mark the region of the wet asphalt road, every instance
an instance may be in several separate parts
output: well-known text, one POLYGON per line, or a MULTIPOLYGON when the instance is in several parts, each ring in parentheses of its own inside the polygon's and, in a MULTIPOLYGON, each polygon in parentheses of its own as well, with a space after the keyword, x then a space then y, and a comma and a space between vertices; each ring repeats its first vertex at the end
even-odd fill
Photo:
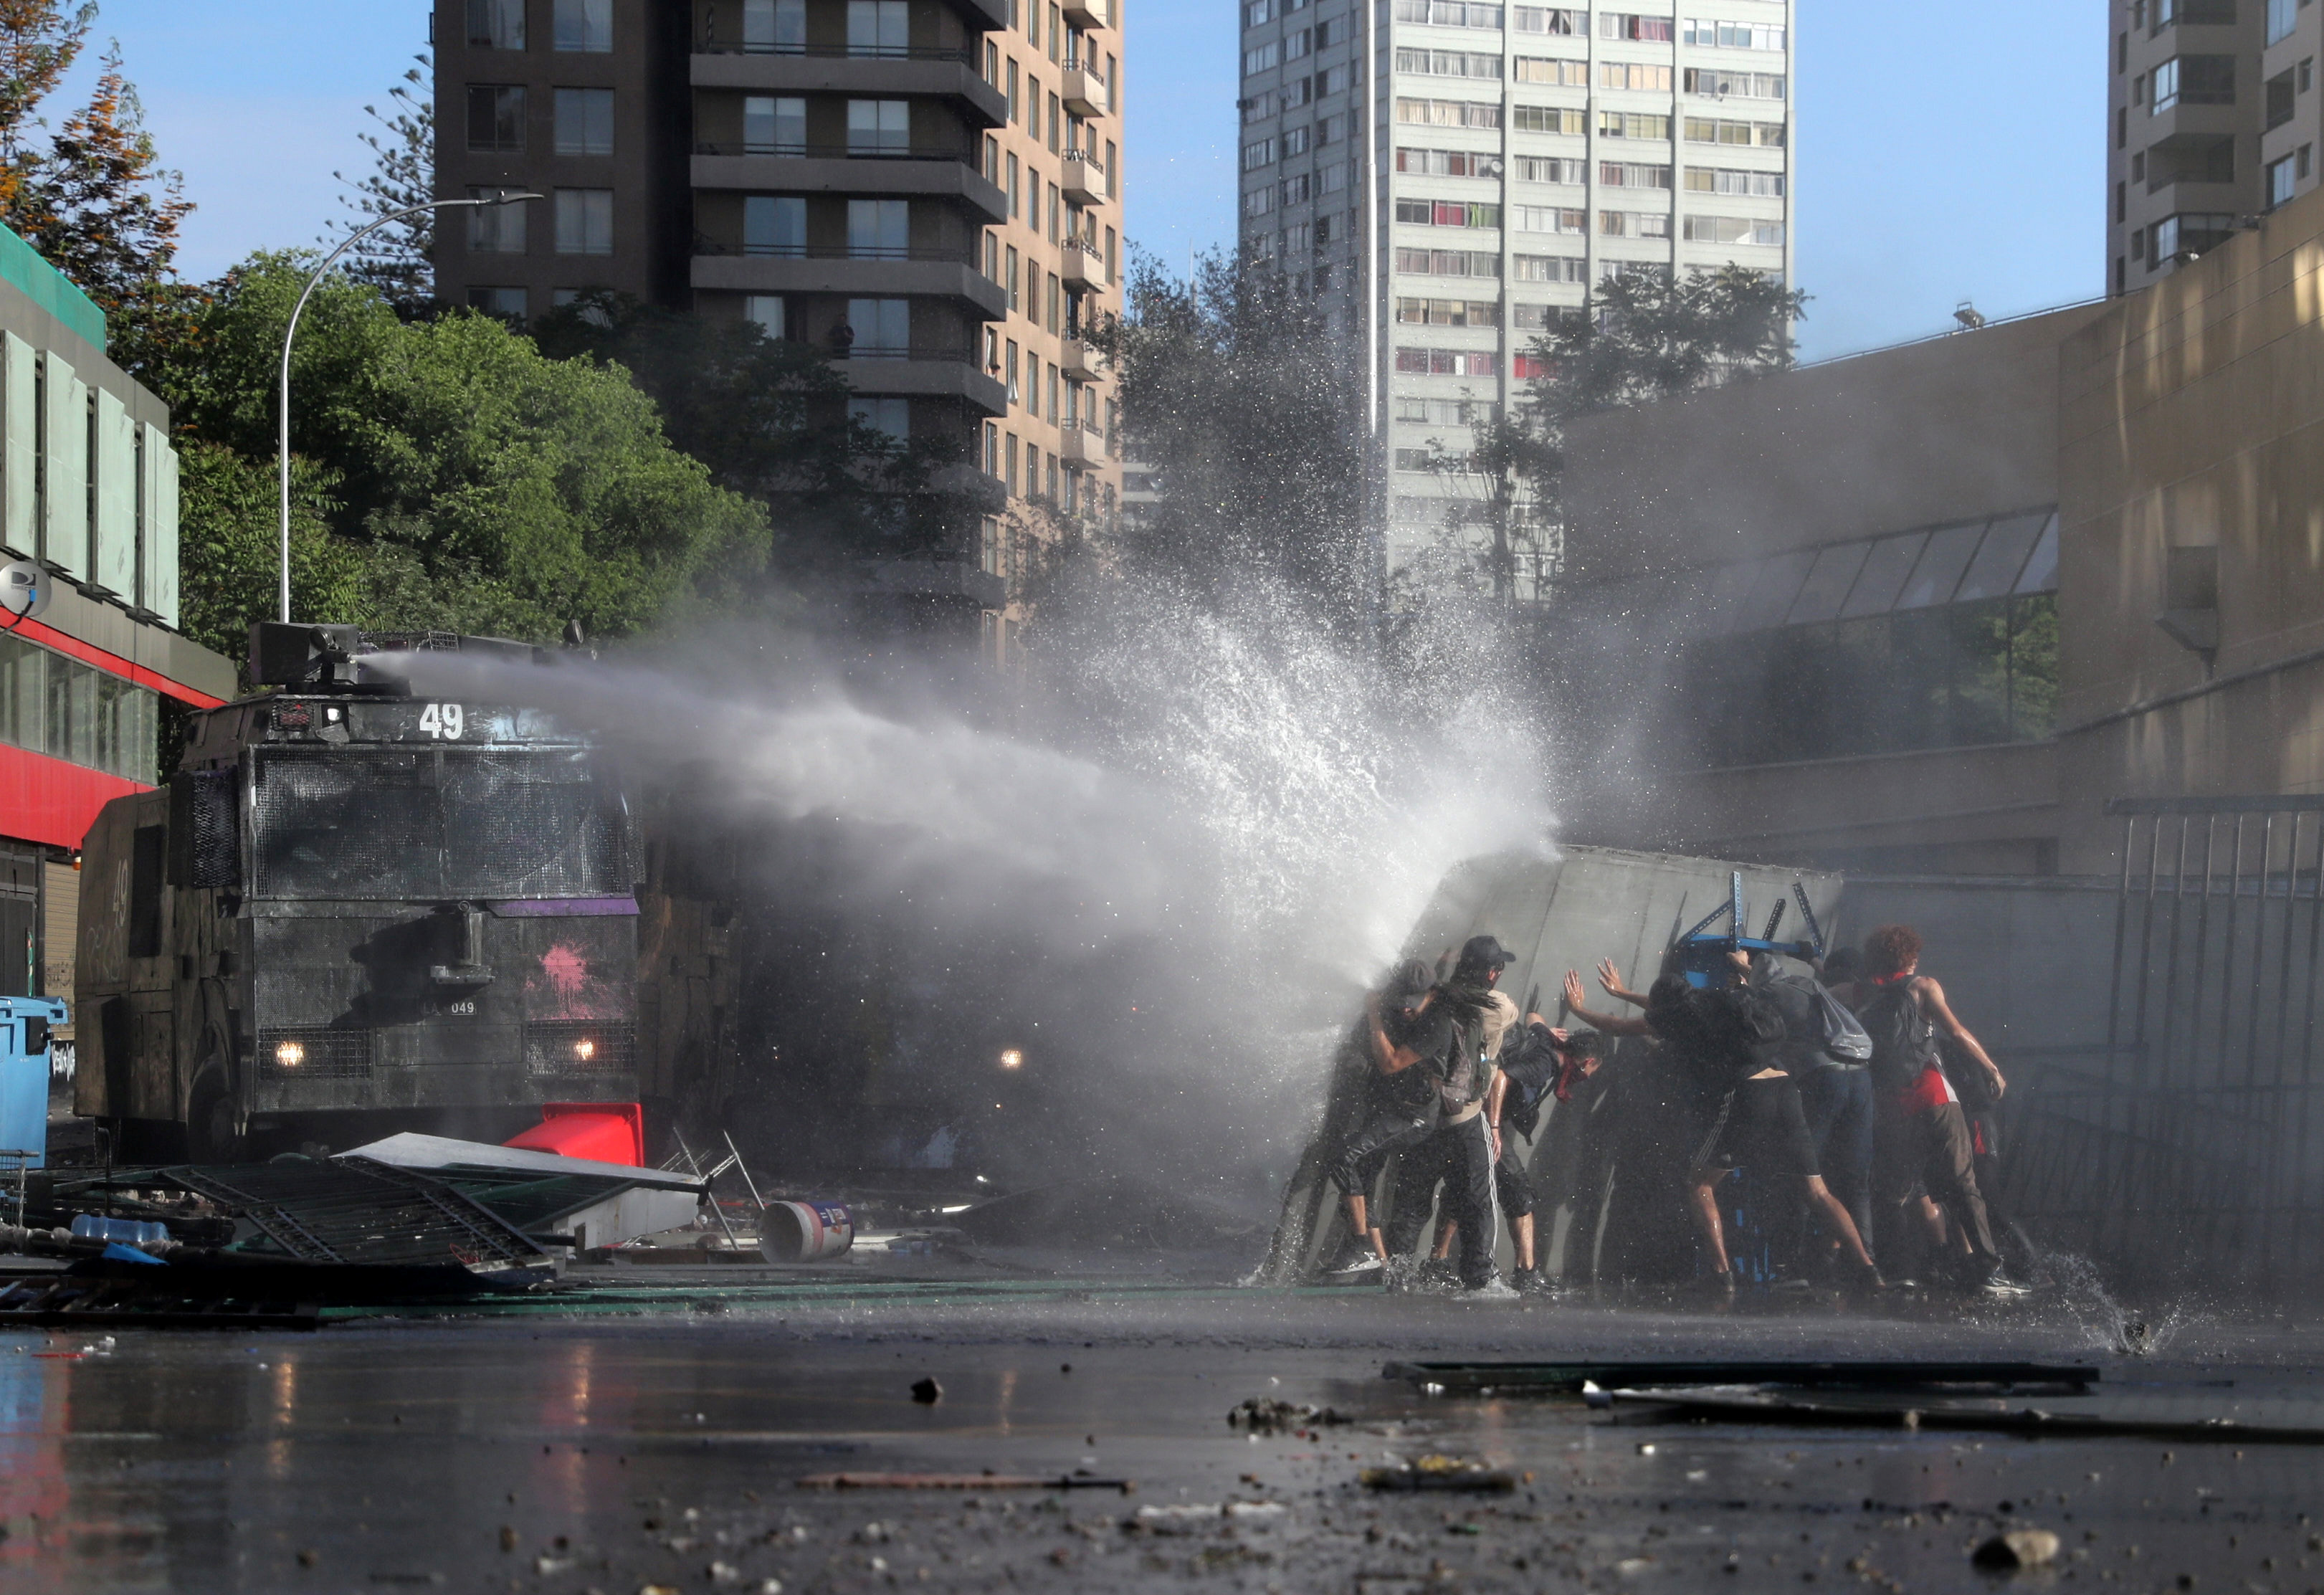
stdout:
POLYGON ((933 1285, 871 1291, 841 1285, 714 1314, 357 1323, 308 1335, 118 1332, 109 1351, 86 1335, 0 1339, 0 1590, 1277 1590, 1844 1589, 2307 1591, 2324 1588, 2324 1447, 2012 1438, 1945 1433, 1618 1424, 1571 1400, 1433 1397, 1379 1375, 1388 1357, 2034 1357, 2096 1362, 2106 1380, 2081 1408, 2319 1424, 2324 1332, 2197 1322, 2144 1360, 2104 1352, 2105 1322, 2060 1310, 1856 1316, 1834 1305, 1718 1317, 1662 1310, 1220 1290, 966 1295, 933 1285), (1361 1466, 1436 1452, 1482 1457, 1524 1477, 1505 1497, 1378 1496, 1356 1483, 1361 1466), (1134 1490, 816 1491, 800 1478, 840 1470, 1125 1477, 1134 1490), (2001 1526, 2049 1527, 2065 1545, 2056 1566, 1998 1580, 1971 1569, 1969 1549, 2001 1526), (1223 1415, 1250 1395, 1332 1405, 1354 1421, 1305 1435, 1246 1438, 1223 1415), (930 1375, 944 1387, 936 1405, 915 1403, 909 1386, 930 1375))

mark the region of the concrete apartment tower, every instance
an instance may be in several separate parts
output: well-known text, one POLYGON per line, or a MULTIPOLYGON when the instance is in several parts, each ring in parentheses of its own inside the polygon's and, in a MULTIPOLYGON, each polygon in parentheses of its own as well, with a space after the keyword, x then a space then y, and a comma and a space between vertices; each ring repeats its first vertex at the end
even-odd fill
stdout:
POLYGON ((2111 5, 2107 282, 2114 295, 2136 290, 2316 184, 2316 152, 2324 129, 2315 79, 2315 63, 2324 50, 2324 14, 2310 0, 2114 0, 2111 5))
POLYGON ((1104 521, 1119 512, 1113 388, 1078 336, 1095 313, 1120 308, 1121 49, 1115 0, 436 0, 438 190, 447 198, 528 188, 548 201, 448 217, 438 229, 438 296, 521 319, 601 287, 711 317, 744 318, 839 357, 860 415, 899 438, 942 441, 1006 485, 1010 501, 952 565, 880 574, 897 597, 974 616, 996 663, 1011 658, 1017 582, 1049 510, 1104 521))
MULTIPOLYGON (((1622 271, 1708 269, 1733 263, 1792 278, 1793 6, 1789 0, 1679 0, 1672 12, 1413 0, 1242 0, 1240 242, 1338 304, 1370 362, 1373 433, 1379 442, 1388 569, 1405 568, 1445 545, 1447 525, 1483 495, 1478 480, 1426 470, 1432 440, 1464 455, 1474 419, 1520 401, 1535 367, 1530 347, 1558 311, 1584 304, 1591 284, 1622 271)), ((1520 558, 1519 595, 1530 597, 1543 563, 1520 558)))

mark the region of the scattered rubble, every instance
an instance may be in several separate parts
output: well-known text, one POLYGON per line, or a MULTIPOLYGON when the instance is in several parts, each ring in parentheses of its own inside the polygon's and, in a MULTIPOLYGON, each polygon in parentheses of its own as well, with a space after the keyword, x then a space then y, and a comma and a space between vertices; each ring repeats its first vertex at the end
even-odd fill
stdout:
POLYGON ((1972 1554, 1973 1564, 1986 1571, 2011 1572, 2047 1565, 2057 1559, 2061 1545, 2058 1535, 2043 1529, 2024 1528, 1999 1534, 1980 1544, 1972 1554))
POLYGON ((1294 1431, 1349 1424, 1353 1420, 1332 1408, 1286 1401, 1272 1397, 1249 1397, 1229 1412, 1226 1420, 1231 1427, 1246 1428, 1255 1433, 1294 1431))
POLYGON ((1388 1492, 1446 1491, 1489 1493, 1511 1493, 1517 1488, 1517 1477, 1508 1470, 1493 1468, 1479 1461, 1431 1453, 1410 1461, 1362 1470, 1359 1480, 1366 1489, 1388 1492))

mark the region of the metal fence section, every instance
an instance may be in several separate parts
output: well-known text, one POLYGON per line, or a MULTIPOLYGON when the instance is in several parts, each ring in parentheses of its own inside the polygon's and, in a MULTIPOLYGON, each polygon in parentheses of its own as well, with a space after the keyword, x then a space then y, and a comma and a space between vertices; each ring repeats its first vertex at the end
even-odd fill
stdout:
POLYGON ((2323 796, 2116 799, 2107 809, 2125 825, 2105 1045, 2026 1062, 2008 1111, 2015 1149, 2003 1163, 2004 1207, 2045 1241, 2090 1255, 2125 1282, 2277 1295, 2324 1279, 2324 1171, 2319 1169, 2319 1024, 2324 1018, 2323 796))

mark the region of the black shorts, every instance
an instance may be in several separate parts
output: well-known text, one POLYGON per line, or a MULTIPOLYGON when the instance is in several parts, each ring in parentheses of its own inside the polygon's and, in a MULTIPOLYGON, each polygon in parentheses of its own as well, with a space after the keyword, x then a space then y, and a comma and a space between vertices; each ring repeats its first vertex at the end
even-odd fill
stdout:
POLYGON ((1536 1209, 1536 1201, 1529 1179, 1519 1159, 1517 1137, 1513 1128, 1505 1122, 1501 1129, 1502 1150, 1493 1170, 1496 1191, 1504 1216, 1512 1221, 1533 1214, 1536 1209))
POLYGON ((1795 1082, 1787 1075, 1743 1082, 1733 1093, 1695 1160, 1697 1168, 1741 1167, 1750 1174, 1814 1177, 1821 1175, 1816 1150, 1795 1082))

